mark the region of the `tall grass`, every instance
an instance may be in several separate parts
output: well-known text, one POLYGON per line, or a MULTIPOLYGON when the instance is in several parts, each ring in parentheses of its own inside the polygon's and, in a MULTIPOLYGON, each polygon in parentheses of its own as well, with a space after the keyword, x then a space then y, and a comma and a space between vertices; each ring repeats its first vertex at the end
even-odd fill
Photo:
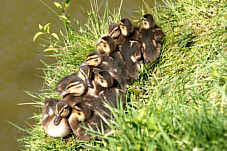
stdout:
MULTIPOLYGON (((227 150, 227 146, 225 142, 227 135, 227 114, 226 110, 227 82, 227 71, 226 37, 226 23, 225 19, 226 11, 226 5, 224 0, 177 0, 173 2, 169 1, 165 1, 163 5, 145 11, 153 14, 158 25, 162 28, 166 35, 164 42, 160 59, 156 63, 144 67, 140 74, 139 80, 129 87, 127 95, 129 99, 125 109, 120 108, 116 109, 111 108, 115 118, 108 122, 112 130, 109 135, 98 134, 101 139, 88 142, 82 142, 75 139, 74 136, 64 139, 60 138, 56 139, 47 137, 40 124, 40 114, 35 115, 36 125, 30 129, 30 135, 20 139, 23 143, 25 150, 76 150, 74 149, 103 151, 106 150, 123 151, 180 150, 191 150, 195 151, 210 150, 227 150)), ((77 71, 79 65, 88 52, 95 49, 95 44, 98 38, 107 31, 108 24, 112 22, 118 22, 120 18, 120 10, 111 13, 108 8, 105 9, 103 15, 99 16, 99 6, 96 1, 92 4, 92 9, 88 14, 88 21, 86 25, 74 25, 67 23, 64 27, 65 31, 61 33, 60 41, 56 40, 50 45, 61 44, 51 51, 51 56, 56 57, 56 63, 51 65, 46 65, 44 72, 44 80, 47 90, 43 93, 37 96, 40 100, 38 103, 41 108, 44 97, 58 97, 54 91, 56 82, 62 77, 71 73, 77 71)), ((144 3, 144 8, 149 8, 151 7, 144 3)), ((94 136, 94 132, 89 132, 94 136)))

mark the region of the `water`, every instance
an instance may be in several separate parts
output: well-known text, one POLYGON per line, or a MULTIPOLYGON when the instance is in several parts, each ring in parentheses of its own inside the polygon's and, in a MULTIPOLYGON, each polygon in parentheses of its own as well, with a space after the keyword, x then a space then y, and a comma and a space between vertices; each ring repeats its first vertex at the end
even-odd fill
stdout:
MULTIPOLYGON (((39 92, 43 85, 41 76, 43 72, 39 69, 43 67, 39 59, 49 62, 53 62, 53 59, 45 57, 38 43, 33 43, 32 40, 33 35, 38 31, 38 24, 45 24, 49 22, 53 24, 57 22, 56 16, 52 13, 38 0, 4 0, 1 1, 0 18, 0 92, 0 117, 1 115, 0 124, 0 150, 14 151, 19 150, 20 146, 16 141, 19 138, 25 134, 12 126, 7 122, 10 121, 22 127, 26 127, 31 126, 32 122, 30 118, 34 112, 41 112, 37 109, 29 105, 20 106, 17 104, 22 103, 31 102, 35 99, 26 94, 24 91, 39 92)), ((90 8, 89 1, 76 0, 72 0, 69 12, 71 16, 82 23, 86 23, 87 17, 86 13, 90 8)), ((141 0, 125 0, 123 4, 122 11, 123 15, 131 17, 141 4, 141 0)), ((116 8, 120 5, 120 0, 109 0, 110 6, 112 8, 116 8)), ((152 6, 154 2, 151 0, 145 0, 145 2, 152 6)), ((105 0, 99 0, 99 2, 103 2, 105 0)))

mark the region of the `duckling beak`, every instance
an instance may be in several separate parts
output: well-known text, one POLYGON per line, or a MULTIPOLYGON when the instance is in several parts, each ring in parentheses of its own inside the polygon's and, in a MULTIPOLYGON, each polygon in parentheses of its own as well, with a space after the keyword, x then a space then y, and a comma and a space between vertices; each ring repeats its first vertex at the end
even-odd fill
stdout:
POLYGON ((61 117, 59 114, 56 114, 54 121, 55 126, 57 126, 60 122, 62 118, 61 117))

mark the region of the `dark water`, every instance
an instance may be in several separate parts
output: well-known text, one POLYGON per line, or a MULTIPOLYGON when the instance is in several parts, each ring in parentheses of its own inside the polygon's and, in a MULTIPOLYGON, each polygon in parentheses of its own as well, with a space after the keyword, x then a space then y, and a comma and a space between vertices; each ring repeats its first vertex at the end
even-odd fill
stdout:
MULTIPOLYGON (((18 103, 24 103, 31 102, 35 99, 26 94, 24 91, 39 92, 43 84, 41 76, 42 76, 42 72, 39 68, 43 67, 39 59, 49 62, 53 62, 53 59, 45 57, 37 43, 33 43, 32 40, 33 35, 38 31, 38 24, 44 24, 49 23, 55 24, 57 20, 55 15, 48 10, 39 0, 1 0, 0 19, 0 91, 0 145, 0 150, 14 151, 19 150, 20 146, 16 141, 19 138, 25 134, 12 126, 7 122, 10 121, 22 127, 27 127, 31 126, 32 122, 30 118, 34 112, 39 112, 37 108, 27 105, 19 106, 18 103)), ((90 4, 88 0, 71 0, 71 6, 69 11, 72 17, 81 22, 86 23, 87 17, 86 13, 90 8, 90 4)), ((132 16, 138 9, 141 4, 141 0, 125 0, 122 9, 122 14, 126 16, 132 16)), ((108 0, 110 8, 118 8, 121 0, 108 0)), ((153 0, 143 0, 150 5, 148 6, 153 6, 153 0)), ((45 1, 48 3, 54 8, 51 0, 45 1)), ((106 1, 104 0, 98 0, 101 3, 106 1)))

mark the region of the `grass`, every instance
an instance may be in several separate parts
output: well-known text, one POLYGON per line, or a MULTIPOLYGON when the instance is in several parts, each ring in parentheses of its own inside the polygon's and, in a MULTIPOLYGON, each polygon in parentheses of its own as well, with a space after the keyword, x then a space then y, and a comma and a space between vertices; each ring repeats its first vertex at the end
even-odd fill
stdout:
MULTIPOLYGON (((163 5, 154 8, 147 12, 154 14, 157 23, 163 30, 166 34, 160 59, 155 63, 145 67, 140 73, 140 79, 131 85, 127 94, 128 101, 126 108, 111 109, 115 118, 108 122, 113 132, 108 136, 98 134, 101 140, 94 140, 90 142, 81 142, 72 137, 65 140, 61 138, 57 139, 47 137, 42 128, 40 122, 41 114, 39 113, 33 117, 37 124, 29 129, 29 134, 25 137, 20 139, 24 147, 24 150, 35 151, 41 150, 44 151, 50 150, 54 151, 63 150, 72 151, 70 150, 125 151, 180 150, 191 150, 195 151, 212 150, 216 151, 223 150, 227 150, 226 140, 227 138, 227 114, 226 110, 227 82, 227 66, 226 37, 226 4, 224 0, 177 0, 173 2, 165 1, 163 5)), ((58 97, 54 91, 56 82, 64 76, 76 71, 79 65, 88 52, 95 49, 95 43, 100 36, 107 31, 108 24, 113 21, 118 22, 121 17, 119 11, 111 12, 106 8, 102 16, 99 15, 98 9, 98 5, 93 5, 92 9, 88 14, 88 21, 87 25, 82 25, 63 22, 64 31, 60 32, 60 40, 54 39, 49 39, 48 47, 49 55, 56 58, 56 63, 51 65, 46 65, 44 72, 44 79, 45 85, 44 92, 33 96, 41 100, 35 104, 41 109, 45 97, 58 97)), ((145 8, 150 8, 144 2, 145 8)), ((91 130, 90 134, 95 134, 91 130)))

